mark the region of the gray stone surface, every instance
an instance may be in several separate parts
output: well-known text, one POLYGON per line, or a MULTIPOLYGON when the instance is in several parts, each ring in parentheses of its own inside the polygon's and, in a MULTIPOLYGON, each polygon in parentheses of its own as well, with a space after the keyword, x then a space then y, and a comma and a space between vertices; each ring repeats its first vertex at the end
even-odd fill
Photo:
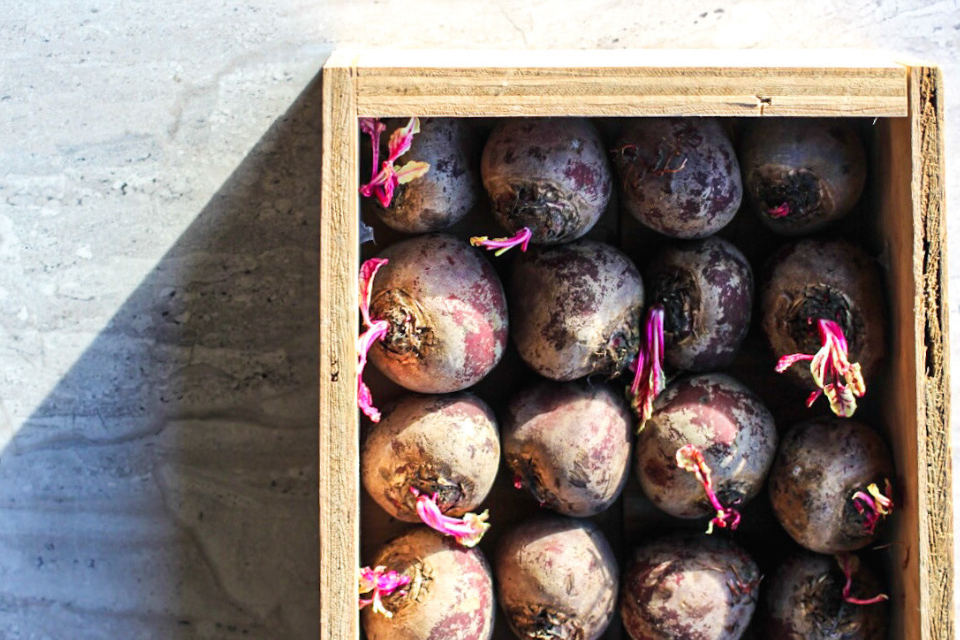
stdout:
MULTIPOLYGON (((947 70, 948 157, 960 151, 955 95, 960 14, 956 1, 629 2, 396 2, 368 0, 206 2, 95 0, 6 0, 0 19, 0 639, 202 638, 307 638, 317 636, 316 455, 320 66, 335 45, 558 47, 881 47, 941 62, 947 70)), ((951 287, 960 292, 960 229, 950 217, 951 287)), ((957 194, 956 172, 948 176, 948 190, 957 194)))

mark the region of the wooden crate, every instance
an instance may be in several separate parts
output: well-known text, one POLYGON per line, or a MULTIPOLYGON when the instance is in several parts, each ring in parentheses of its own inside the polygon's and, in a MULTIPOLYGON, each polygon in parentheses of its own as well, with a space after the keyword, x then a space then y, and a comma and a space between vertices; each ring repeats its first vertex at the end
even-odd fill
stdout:
POLYGON ((396 51, 359 52, 336 50, 324 67, 320 333, 320 638, 339 640, 359 637, 356 572, 360 562, 359 424, 356 397, 357 276, 360 256, 358 229, 359 140, 358 116, 432 116, 485 117, 537 115, 786 117, 793 116, 866 117, 870 132, 875 212, 891 313, 889 373, 879 405, 899 476, 900 514, 894 519, 890 552, 891 638, 954 640, 952 511, 948 416, 947 316, 941 74, 935 66, 899 62, 887 55, 869 52, 651 51, 396 51))

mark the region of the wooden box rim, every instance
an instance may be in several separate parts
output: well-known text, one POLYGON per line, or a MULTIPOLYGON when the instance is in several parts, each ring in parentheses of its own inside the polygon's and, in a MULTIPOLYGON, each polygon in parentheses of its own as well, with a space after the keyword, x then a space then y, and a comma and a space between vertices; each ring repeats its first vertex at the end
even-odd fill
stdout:
POLYGON ((897 268, 913 296, 913 329, 904 358, 915 379, 915 406, 903 410, 916 425, 916 495, 908 496, 919 515, 916 524, 919 553, 904 581, 917 585, 916 611, 904 611, 909 640, 954 640, 953 561, 946 270, 946 222, 944 205, 942 76, 938 67, 880 51, 838 50, 368 50, 336 49, 323 67, 320 295, 320 521, 320 639, 337 640, 360 637, 355 576, 359 562, 359 421, 356 406, 356 353, 359 252, 358 219, 359 150, 356 118, 402 116, 486 117, 548 115, 595 116, 859 117, 907 119, 909 130, 909 193, 903 197, 909 204, 911 237, 904 239, 897 268))

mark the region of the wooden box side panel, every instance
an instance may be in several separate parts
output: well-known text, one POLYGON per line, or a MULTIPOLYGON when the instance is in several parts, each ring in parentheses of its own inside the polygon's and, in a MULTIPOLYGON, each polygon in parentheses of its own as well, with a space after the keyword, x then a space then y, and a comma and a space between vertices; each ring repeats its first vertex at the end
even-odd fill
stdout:
POLYGON ((913 172, 912 197, 920 265, 916 305, 922 322, 917 334, 921 371, 920 404, 919 458, 925 466, 920 469, 920 578, 920 608, 924 640, 953 640, 955 631, 952 516, 952 476, 949 428, 948 318, 946 260, 946 222, 944 184, 942 75, 938 67, 911 67, 910 86, 913 172))
POLYGON ((323 132, 320 259, 320 364, 319 448, 320 636, 321 640, 341 640, 359 637, 359 620, 357 614, 357 569, 359 561, 359 473, 358 424, 356 404, 356 353, 359 252, 357 192, 359 156, 356 111, 355 70, 350 59, 334 57, 323 70, 323 132))

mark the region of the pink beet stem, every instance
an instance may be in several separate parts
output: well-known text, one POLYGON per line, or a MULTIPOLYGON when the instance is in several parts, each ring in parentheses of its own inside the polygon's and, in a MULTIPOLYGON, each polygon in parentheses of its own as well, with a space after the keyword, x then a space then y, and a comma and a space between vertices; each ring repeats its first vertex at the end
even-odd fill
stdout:
MULTIPOLYGON (((358 603, 360 609, 372 604, 373 611, 392 618, 392 613, 384 608, 381 597, 389 595, 397 589, 408 585, 411 580, 409 576, 401 575, 394 571, 388 571, 381 565, 373 569, 366 567, 360 569, 359 586, 360 595, 373 591, 372 597, 367 599, 359 598, 358 603)), ((400 595, 406 594, 401 590, 400 595)))
POLYGON ((790 212, 790 208, 789 203, 785 202, 778 206, 767 210, 768 215, 773 218, 780 218, 788 216, 790 212))
POLYGON ((430 496, 423 494, 411 486, 411 491, 417 498, 416 508, 418 515, 423 523, 441 533, 452 536, 463 546, 472 547, 478 543, 490 525, 486 521, 488 515, 486 511, 478 516, 472 513, 465 514, 464 518, 456 518, 444 515, 437 504, 437 493, 430 496))
POLYGON ((851 417, 856 409, 855 397, 862 397, 866 390, 859 364, 849 362, 849 353, 847 340, 839 324, 831 320, 818 319, 817 323, 822 345, 821 349, 814 355, 799 353, 786 355, 780 358, 776 367, 776 372, 781 373, 797 362, 810 361, 810 370, 818 389, 811 394, 806 401, 809 408, 821 394, 826 394, 834 414, 843 417, 851 417))
POLYGON ((369 388, 363 380, 363 372, 367 363, 368 355, 374 344, 386 336, 390 328, 388 321, 371 319, 370 308, 373 286, 373 281, 380 268, 389 262, 385 259, 374 258, 364 262, 361 266, 360 273, 360 293, 359 304, 364 324, 368 329, 359 336, 357 342, 358 364, 357 371, 358 393, 358 405, 362 412, 373 422, 379 422, 381 415, 373 404, 372 394, 369 388))
MULTIPOLYGON (((868 489, 869 494, 862 491, 856 492, 853 496, 854 505, 859 513, 866 516, 865 530, 872 536, 876 527, 880 520, 893 512, 894 504, 892 499, 880 492, 876 484, 871 484, 868 489)), ((886 493, 890 494, 892 490, 889 480, 885 480, 886 493)))
POLYGON ((523 488, 523 484, 522 479, 519 475, 514 475, 513 485, 515 489, 519 490, 523 488))
POLYGON ((635 375, 630 388, 633 399, 633 405, 638 414, 641 430, 652 414, 654 400, 665 388, 665 377, 663 369, 664 335, 663 330, 664 310, 661 304, 655 304, 648 309, 645 327, 644 337, 632 366, 635 375))
POLYGON ((500 256, 510 249, 519 245, 522 252, 526 252, 532 235, 531 231, 528 227, 524 227, 512 237, 506 238, 498 238, 490 239, 486 236, 471 237, 470 241, 471 245, 477 247, 483 247, 489 250, 493 250, 497 249, 495 256, 500 256))
POLYGON ((720 501, 713 488, 711 471, 704 458, 701 451, 694 445, 689 444, 680 448, 676 455, 678 467, 692 472, 703 487, 709 501, 716 512, 716 516, 710 521, 707 532, 712 533, 714 524, 724 529, 728 527, 732 530, 736 530, 740 523, 741 515, 737 510, 731 507, 725 507, 720 501))
POLYGON ((882 593, 872 598, 866 599, 861 599, 851 596, 853 571, 851 565, 849 554, 843 554, 840 562, 842 570, 846 579, 845 586, 843 587, 842 594, 845 601, 851 604, 860 605, 868 605, 877 604, 884 601, 889 600, 888 596, 882 593))
POLYGON ((379 172, 377 172, 377 162, 379 158, 379 147, 380 133, 385 130, 385 126, 378 119, 364 118, 360 121, 361 131, 370 135, 373 146, 373 164, 371 180, 360 187, 360 194, 366 197, 376 196, 381 205, 385 208, 389 207, 394 193, 397 186, 426 172, 430 167, 425 163, 412 163, 415 167, 401 169, 394 165, 395 161, 410 149, 414 135, 419 132, 419 119, 413 116, 406 126, 395 131, 388 142, 388 156, 382 163, 379 172), (398 169, 402 171, 406 169, 411 173, 405 177, 398 174, 398 169))

